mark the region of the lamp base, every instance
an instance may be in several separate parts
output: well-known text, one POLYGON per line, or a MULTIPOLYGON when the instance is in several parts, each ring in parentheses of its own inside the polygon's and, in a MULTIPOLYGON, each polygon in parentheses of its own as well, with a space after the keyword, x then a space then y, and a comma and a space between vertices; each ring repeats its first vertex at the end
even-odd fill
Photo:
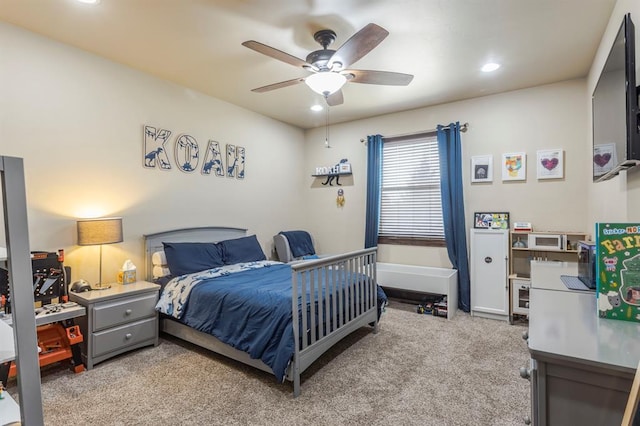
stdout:
POLYGON ((102 283, 98 283, 91 286, 92 290, 105 290, 111 288, 111 284, 102 283))

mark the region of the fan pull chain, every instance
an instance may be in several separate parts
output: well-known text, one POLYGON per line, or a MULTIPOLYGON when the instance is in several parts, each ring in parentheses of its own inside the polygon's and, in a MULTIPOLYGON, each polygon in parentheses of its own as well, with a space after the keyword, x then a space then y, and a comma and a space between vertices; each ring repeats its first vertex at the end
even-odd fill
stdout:
POLYGON ((326 109, 326 113, 325 142, 325 147, 327 148, 331 148, 329 140, 330 135, 329 130, 329 110, 330 108, 328 104, 326 109))

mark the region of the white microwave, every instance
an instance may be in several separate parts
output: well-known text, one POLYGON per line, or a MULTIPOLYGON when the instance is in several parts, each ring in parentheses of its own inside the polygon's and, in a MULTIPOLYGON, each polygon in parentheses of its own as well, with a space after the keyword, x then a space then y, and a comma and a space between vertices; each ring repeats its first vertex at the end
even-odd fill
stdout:
POLYGON ((530 233, 528 236, 528 248, 531 250, 563 250, 563 235, 559 234, 544 234, 530 233))

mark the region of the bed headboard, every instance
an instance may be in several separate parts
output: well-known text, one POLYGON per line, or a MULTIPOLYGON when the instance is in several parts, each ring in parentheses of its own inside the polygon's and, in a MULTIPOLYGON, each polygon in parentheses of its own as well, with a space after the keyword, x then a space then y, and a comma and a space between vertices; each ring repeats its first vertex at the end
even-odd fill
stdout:
POLYGON ((167 231, 146 235, 144 235, 145 245, 145 280, 153 281, 152 271, 153 267, 151 258, 154 252, 163 250, 163 242, 218 242, 224 240, 239 238, 246 236, 247 230, 242 228, 222 227, 213 226, 211 227, 205 227, 187 228, 167 231))

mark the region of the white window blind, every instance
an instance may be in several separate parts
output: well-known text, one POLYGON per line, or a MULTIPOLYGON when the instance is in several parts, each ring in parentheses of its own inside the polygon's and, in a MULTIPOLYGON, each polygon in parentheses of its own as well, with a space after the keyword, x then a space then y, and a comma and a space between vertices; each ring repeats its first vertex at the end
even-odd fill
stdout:
POLYGON ((395 139, 383 143, 383 161, 379 237, 444 239, 444 233, 440 187, 440 173, 438 149, 436 135, 411 136, 401 140, 395 139))

